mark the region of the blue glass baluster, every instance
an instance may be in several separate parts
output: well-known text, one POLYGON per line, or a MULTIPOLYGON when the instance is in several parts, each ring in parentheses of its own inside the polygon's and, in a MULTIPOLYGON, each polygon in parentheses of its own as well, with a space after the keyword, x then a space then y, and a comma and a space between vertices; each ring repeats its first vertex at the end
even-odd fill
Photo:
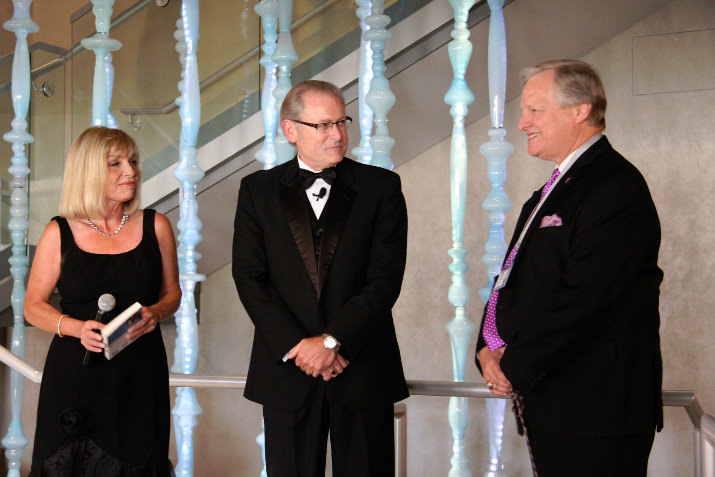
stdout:
POLYGON ((384 51, 386 42, 393 36, 386 28, 390 21, 390 17, 383 13, 384 0, 373 0, 371 14, 364 19, 370 29, 362 36, 371 43, 372 53, 372 65, 373 75, 366 101, 374 113, 375 133, 370 139, 372 150, 371 164, 391 170, 394 166, 390 154, 395 142, 389 135, 388 121, 387 114, 394 104, 395 97, 390 88, 388 79, 385 75, 384 51))
MULTIPOLYGON (((276 128, 280 129, 278 123, 278 112, 276 108, 276 98, 274 94, 277 86, 277 64, 272 59, 277 46, 277 33, 279 6, 276 0, 262 0, 255 8, 256 13, 261 17, 264 31, 264 43, 262 47, 264 54, 260 61, 265 70, 265 77, 261 96, 262 100, 261 109, 263 119, 265 136, 264 141, 255 156, 258 161, 264 164, 264 169, 269 169, 277 165, 277 157, 274 142, 276 135, 276 128)), ((261 448, 263 467, 260 476, 264 477, 267 475, 265 465, 265 438, 263 430, 255 440, 261 448)))
MULTIPOLYGON (((12 245, 12 255, 9 261, 13 284, 11 303, 13 311, 13 328, 11 350, 17 356, 25 358, 24 298, 25 294, 24 281, 28 269, 27 244, 28 216, 27 177, 30 171, 25 151, 25 144, 33 143, 34 139, 27 131, 27 116, 31 90, 30 61, 27 40, 28 33, 36 33, 40 29, 30 18, 30 5, 33 0, 13 0, 14 14, 12 18, 4 23, 3 28, 16 34, 16 43, 13 60, 11 93, 15 117, 12 122, 12 130, 4 135, 4 140, 12 144, 13 155, 9 171, 12 176, 10 218, 8 226, 11 233, 12 245)), ((22 375, 11 369, 10 379, 11 421, 6 435, 2 440, 2 444, 6 449, 5 454, 8 460, 8 477, 20 477, 20 465, 28 440, 24 433, 21 420, 22 404, 24 392, 24 381, 22 375)))
MULTIPOLYGON (((181 305, 176 315, 177 333, 175 360, 171 372, 189 374, 195 371, 198 352, 198 336, 196 310, 194 296, 196 283, 205 280, 204 276, 197 273, 196 262, 200 257, 195 248, 202 238, 200 233, 201 223, 198 217, 198 205, 195 188, 196 184, 204 175, 196 159, 196 147, 201 111, 197 61, 197 45, 199 33, 199 0, 183 0, 180 26, 182 33, 176 36, 182 40, 177 48, 181 55, 182 69, 182 79, 179 86, 181 92, 180 109, 181 127, 179 164, 173 175, 181 182, 180 197, 180 218, 177 226, 180 232, 178 237, 180 252, 180 283, 182 291, 181 305)), ((179 387, 173 410, 178 458, 176 475, 180 477, 192 477, 194 465, 193 432, 197 422, 196 416, 202 412, 193 389, 188 387, 179 387)))
POLYGON ((357 0, 358 7, 355 14, 359 17, 362 34, 360 49, 359 72, 359 122, 361 137, 359 145, 352 149, 352 153, 357 157, 358 161, 367 164, 371 163, 372 155, 372 149, 370 143, 371 134, 373 125, 373 111, 367 103, 366 97, 368 93, 373 76, 372 65, 372 56, 373 54, 370 41, 364 37, 369 28, 365 20, 370 13, 372 4, 371 0, 357 0))
MULTIPOLYGON (((483 261, 487 267, 488 283, 478 292, 485 304, 489 297, 493 283, 493 278, 499 274, 506 250, 503 227, 505 210, 511 209, 511 205, 503 189, 503 184, 506 177, 506 160, 513 150, 513 146, 504 140, 506 132, 503 126, 506 80, 506 41, 503 11, 503 0, 488 0, 491 12, 489 35, 488 62, 491 126, 489 131, 490 141, 482 145, 480 149, 487 160, 487 175, 492 187, 481 207, 489 212, 489 228, 483 261)), ((501 462, 501 450, 503 434, 504 414, 506 401, 501 399, 487 399, 486 404, 489 441, 489 465, 484 477, 499 477, 503 475, 503 466, 501 462)))
MULTIPOLYGON (((450 113, 453 118, 453 126, 451 144, 451 196, 453 248, 448 251, 453 260, 449 267, 452 274, 452 283, 449 289, 449 300, 455 307, 455 317, 446 325, 452 345, 454 379, 459 382, 463 382, 469 343, 476 326, 467 318, 466 307, 470 297, 465 277, 468 266, 465 261, 467 250, 463 248, 463 236, 467 171, 467 154, 464 121, 468 111, 468 105, 474 101, 474 97, 465 80, 466 69, 471 57, 472 49, 466 22, 469 9, 476 0, 451 0, 450 3, 454 10, 454 28, 451 35, 453 39, 448 46, 449 55, 453 70, 454 78, 449 90, 445 96, 445 102, 451 106, 450 113)), ((449 407, 449 419, 453 437, 453 453, 449 477, 471 477, 464 447, 464 435, 469 416, 469 406, 466 398, 451 397, 449 407)))
POLYGON ((261 97, 261 109, 265 134, 264 141, 255 156, 258 161, 264 164, 264 169, 269 169, 276 165, 277 160, 274 142, 278 120, 278 114, 274 92, 277 85, 277 75, 276 70, 277 66, 272 57, 277 47, 278 4, 276 0, 263 0, 255 6, 255 11, 261 18, 264 31, 264 42, 262 47, 264 54, 260 61, 264 68, 265 75, 261 97))
POLYGON ((117 122, 111 110, 111 103, 113 90, 114 76, 114 69, 112 59, 112 54, 108 52, 106 56, 105 60, 107 79, 107 126, 111 128, 118 129, 119 127, 117 122))
POLYGON ((96 32, 92 37, 86 38, 81 41, 82 46, 93 51, 96 59, 95 64, 93 88, 92 117, 91 124, 97 126, 108 126, 108 87, 106 62, 108 53, 121 48, 121 42, 108 37, 110 26, 110 20, 114 0, 92 0, 95 19, 96 32))
MULTIPOLYGON (((279 35, 276 49, 271 59, 278 65, 278 76, 277 85, 274 91, 276 109, 279 113, 284 98, 292 86, 291 79, 291 72, 292 64, 299 60, 293 45, 291 33, 293 0, 279 0, 279 35)), ((277 133, 274 142, 278 165, 293 158, 295 154, 295 150, 294 146, 290 144, 284 135, 281 127, 278 124, 277 133)))
MULTIPOLYGON (((175 103, 179 108, 179 113, 181 116, 181 110, 183 86, 183 77, 185 73, 186 53, 186 45, 184 37, 183 24, 183 20, 180 16, 176 22, 176 28, 174 35, 176 42, 175 50, 179 53, 179 59, 181 67, 180 76, 181 78, 177 85, 180 95, 175 99, 175 103)), ((178 328, 180 308, 175 315, 175 321, 177 324, 177 337, 175 341, 174 358, 174 362, 171 367, 171 373, 180 373, 182 369, 183 359, 185 355, 185 341, 186 335, 181 335, 178 328)), ((182 432, 178 432, 181 424, 179 416, 172 410, 175 434, 177 449, 181 450, 183 447, 182 432)), ((177 245, 177 257, 180 277, 184 271, 185 261, 184 244, 180 242, 177 245)), ((183 150, 183 138, 180 133, 179 140, 179 150, 183 150)), ((181 205, 181 198, 183 195, 183 190, 180 186, 179 192, 181 205)), ((188 346, 192 345, 189 341, 188 346)))

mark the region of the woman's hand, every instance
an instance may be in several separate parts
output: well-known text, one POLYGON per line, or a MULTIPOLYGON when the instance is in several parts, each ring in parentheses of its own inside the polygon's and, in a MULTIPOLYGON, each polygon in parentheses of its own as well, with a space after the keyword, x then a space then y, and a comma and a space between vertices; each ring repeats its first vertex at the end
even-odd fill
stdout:
POLYGON ((80 330, 80 336, 81 344, 88 350, 94 352, 99 352, 103 350, 105 346, 103 342, 101 334, 98 331, 102 329, 105 325, 100 322, 92 320, 86 320, 83 324, 80 330))
POLYGON ((154 312, 152 312, 150 307, 142 307, 142 319, 133 325, 128 329, 129 337, 133 340, 152 331, 156 328, 158 321, 154 312))

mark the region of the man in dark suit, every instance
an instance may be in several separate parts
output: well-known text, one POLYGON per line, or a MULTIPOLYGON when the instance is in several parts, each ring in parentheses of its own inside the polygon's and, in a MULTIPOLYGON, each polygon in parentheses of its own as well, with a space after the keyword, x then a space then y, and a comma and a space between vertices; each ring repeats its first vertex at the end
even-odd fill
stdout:
POLYGON ((341 90, 329 83, 309 80, 292 87, 281 107, 281 125, 286 138, 297 147, 297 157, 283 165, 246 176, 241 183, 234 228, 233 276, 241 300, 256 329, 245 391, 246 398, 263 405, 267 473, 273 477, 324 476, 328 431, 331 441, 333 476, 394 476, 393 403, 408 397, 391 311, 400 291, 406 259, 407 214, 398 174, 343 158, 348 146, 347 127, 351 120, 346 114, 341 90))
POLYGON ((519 128, 527 134, 529 154, 553 162, 558 166, 548 183, 528 200, 521 211, 509 248, 509 252, 486 307, 477 346, 477 363, 490 390, 500 397, 514 393, 515 410, 521 415, 539 476, 646 476, 648 459, 656 429, 662 429, 661 364, 658 302, 662 272, 657 265, 660 237, 659 219, 646 183, 637 169, 613 149, 604 135, 606 97, 598 74, 585 62, 556 59, 524 70, 519 128))

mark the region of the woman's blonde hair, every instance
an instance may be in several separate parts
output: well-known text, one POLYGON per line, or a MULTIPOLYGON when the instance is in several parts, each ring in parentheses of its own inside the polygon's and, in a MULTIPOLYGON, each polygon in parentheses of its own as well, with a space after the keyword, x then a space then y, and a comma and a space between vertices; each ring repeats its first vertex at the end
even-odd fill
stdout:
POLYGON ((130 214, 138 209, 140 201, 141 170, 138 166, 139 160, 139 151, 136 143, 128 134, 123 131, 100 126, 94 126, 83 131, 76 139, 71 146, 65 166, 64 176, 59 206, 59 213, 66 218, 86 218, 102 216, 105 212, 105 182, 108 168, 107 159, 109 154, 116 150, 128 153, 137 163, 137 186, 134 197, 125 204, 126 213, 130 214))

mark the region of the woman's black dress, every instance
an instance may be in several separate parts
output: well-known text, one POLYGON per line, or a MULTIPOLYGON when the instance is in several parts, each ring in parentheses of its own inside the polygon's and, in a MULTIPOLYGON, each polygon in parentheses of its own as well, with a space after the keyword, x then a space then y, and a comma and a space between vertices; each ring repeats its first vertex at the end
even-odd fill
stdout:
MULTIPOLYGON (((153 477, 174 475, 168 457, 170 422, 167 358, 160 330, 157 326, 154 331, 141 337, 108 362, 102 353, 95 353, 91 366, 82 367, 85 350, 78 338, 55 336, 50 345, 44 370, 39 399, 31 473, 32 477, 153 477)), ((55 217, 61 232, 61 270, 58 285, 62 312, 74 318, 86 320, 96 318, 98 296, 108 292, 116 298, 116 307, 108 316, 113 317, 137 301, 146 306, 157 302, 162 280, 162 261, 154 227, 154 210, 145 210, 143 214, 143 236, 140 244, 133 250, 118 254, 95 254, 83 251, 75 243, 70 227, 64 218, 55 217)))

